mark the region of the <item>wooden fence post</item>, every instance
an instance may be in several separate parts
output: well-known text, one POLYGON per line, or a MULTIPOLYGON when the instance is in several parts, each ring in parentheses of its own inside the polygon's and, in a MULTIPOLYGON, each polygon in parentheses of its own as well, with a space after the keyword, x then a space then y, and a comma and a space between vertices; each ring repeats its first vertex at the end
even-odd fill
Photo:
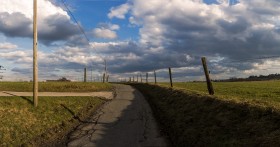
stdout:
POLYGON ((171 68, 169 66, 169 72, 170 82, 170 86, 173 87, 172 76, 171 68))
POLYGON ((201 59, 203 66, 206 79, 208 91, 210 95, 214 95, 214 91, 211 80, 209 74, 209 72, 207 66, 206 59, 207 58, 203 57, 201 59))
POLYGON ((105 82, 105 73, 103 73, 103 80, 102 78, 104 84, 105 82))
POLYGON ((156 71, 154 69, 154 76, 155 84, 157 84, 157 82, 156 71))
POLYGON ((87 82, 87 68, 84 68, 84 82, 87 82))
POLYGON ((146 83, 148 83, 148 73, 146 73, 146 83))

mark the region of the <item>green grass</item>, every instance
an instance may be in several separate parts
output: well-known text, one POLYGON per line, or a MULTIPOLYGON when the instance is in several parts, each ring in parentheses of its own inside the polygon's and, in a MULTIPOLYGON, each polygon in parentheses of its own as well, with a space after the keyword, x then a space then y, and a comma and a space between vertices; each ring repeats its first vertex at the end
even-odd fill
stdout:
MULTIPOLYGON (((110 91, 114 88, 113 87, 111 84, 107 83, 94 83, 86 82, 88 83, 80 82, 39 82, 39 92, 84 92, 103 91, 110 91)), ((32 92, 33 88, 33 83, 31 82, 0 82, 0 91, 7 91, 26 92, 32 92)))
POLYGON ((0 135, 0 146, 18 146, 29 141, 53 128, 63 124, 67 124, 69 120, 73 119, 73 114, 68 110, 70 110, 75 113, 75 115, 80 116, 86 113, 90 108, 94 109, 104 103, 104 101, 98 98, 88 97, 40 97, 40 102, 38 107, 34 108, 30 101, 32 100, 30 96, 25 99, 20 97, 0 97, 0 135))
POLYGON ((279 82, 279 81, 274 82, 224 83, 214 83, 220 86, 220 91, 216 92, 223 97, 217 96, 209 96, 203 88, 204 83, 176 83, 174 85, 182 88, 169 88, 166 86, 159 86, 148 84, 132 84, 141 91, 149 102, 153 110, 155 116, 161 125, 161 129, 168 135, 172 145, 177 147, 192 146, 276 146, 280 146, 280 112, 277 106, 273 105, 274 103, 279 104, 277 98, 278 96, 276 87, 273 87, 271 91, 269 86, 276 86, 279 82), (274 92, 271 97, 266 97, 270 92, 274 92), (254 96, 262 96, 265 97, 261 99, 254 96), (192 90, 186 90, 187 85, 192 90), (233 98, 229 95, 236 96, 233 98))
MULTIPOLYGON (((215 96, 216 96, 222 99, 228 99, 238 101, 246 101, 258 103, 261 103, 261 105, 266 105, 273 106, 279 108, 280 108, 280 81, 258 81, 254 82, 213 82, 213 86, 215 91, 215 96)), ((208 94, 206 82, 183 82, 181 83, 174 83, 173 85, 175 89, 183 89, 194 92, 206 95, 208 94)), ((161 83, 158 85, 165 86, 169 86, 169 83, 161 83)))

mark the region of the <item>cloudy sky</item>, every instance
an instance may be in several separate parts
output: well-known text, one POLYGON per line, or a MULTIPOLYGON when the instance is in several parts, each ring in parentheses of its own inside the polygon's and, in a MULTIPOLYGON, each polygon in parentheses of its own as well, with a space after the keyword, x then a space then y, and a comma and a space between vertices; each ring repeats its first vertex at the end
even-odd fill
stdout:
MULTIPOLYGON (((38 47, 39 53, 39 80, 58 79, 63 76, 73 80, 82 80, 83 68, 88 66, 88 78, 95 80, 104 72, 104 60, 107 61, 109 75, 113 79, 125 78, 142 73, 157 71, 161 81, 168 77, 167 67, 172 67, 175 80, 179 81, 194 80, 204 80, 200 58, 203 56, 207 57, 209 69, 213 78, 217 79, 233 77, 245 77, 252 75, 279 73, 280 69, 280 58, 271 58, 280 56, 280 2, 276 0, 151 0, 147 1, 141 0, 64 0, 68 8, 72 13, 73 17, 60 0, 38 0, 38 29, 39 43, 38 47), (83 29, 84 35, 75 21, 75 18, 83 29)), ((33 0, 0 0, 0 65, 7 69, 1 70, 4 80, 32 80, 32 47, 33 0)))

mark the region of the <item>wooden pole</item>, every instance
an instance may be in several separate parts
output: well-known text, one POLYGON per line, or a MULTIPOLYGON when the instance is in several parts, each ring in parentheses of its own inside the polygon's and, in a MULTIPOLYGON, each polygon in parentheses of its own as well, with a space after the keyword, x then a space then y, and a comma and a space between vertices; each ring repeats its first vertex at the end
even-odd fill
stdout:
POLYGON ((134 75, 133 77, 133 83, 134 81, 134 75))
POLYGON ((141 84, 142 82, 142 74, 140 74, 141 84))
POLYGON ((102 78, 104 84, 105 82, 105 73, 103 73, 103 80, 102 78))
POLYGON ((37 36, 38 38, 37 33, 37 0, 34 0, 33 3, 33 8, 34 6, 33 11, 33 102, 35 107, 39 106, 38 105, 38 70, 37 53, 37 47, 38 45, 37 36))
POLYGON ((170 82, 170 86, 173 87, 172 76, 171 68, 169 66, 169 72, 170 82))
POLYGON ((148 83, 148 73, 146 73, 146 83, 148 83))
POLYGON ((156 71, 154 69, 154 76, 155 84, 157 84, 157 82, 156 71))
POLYGON ((84 82, 87 82, 87 68, 84 68, 84 82))
POLYGON ((206 79, 208 91, 210 95, 214 95, 214 91, 211 80, 209 74, 208 68, 207 67, 206 58, 204 57, 201 58, 203 66, 206 79))
POLYGON ((137 75, 137 84, 138 82, 138 73, 137 75))

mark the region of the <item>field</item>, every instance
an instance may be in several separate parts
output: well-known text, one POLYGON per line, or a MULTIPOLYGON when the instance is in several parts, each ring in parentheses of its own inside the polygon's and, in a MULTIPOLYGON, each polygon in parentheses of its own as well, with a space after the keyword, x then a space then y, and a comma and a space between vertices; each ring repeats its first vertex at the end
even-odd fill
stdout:
MULTIPOLYGON (((113 88, 111 84, 107 83, 94 83, 74 82, 39 82, 39 92, 84 92, 103 91, 109 91, 113 88)), ((0 82, 0 91, 7 91, 26 92, 32 92, 33 88, 33 83, 31 82, 0 82)))
MULTIPOLYGON (((75 124, 84 119, 106 101, 102 99, 93 97, 39 97, 39 104, 37 108, 33 108, 32 97, 0 97, 0 146, 18 146, 35 141, 35 145, 37 139, 42 141, 50 139, 55 139, 54 137, 58 134, 64 131, 69 131, 75 124)), ((107 83, 92 83, 54 82, 49 83, 39 83, 39 91, 50 92, 81 92, 104 91, 113 91, 113 86, 107 83)), ((19 91, 23 92, 28 91, 32 91, 32 83, 26 82, 0 82, 0 91, 19 91)))
MULTIPOLYGON (((220 99, 231 100, 246 102, 262 105, 271 106, 278 108, 280 108, 280 81, 257 81, 253 82, 214 82, 212 83, 215 91, 214 95, 220 98, 220 99)), ((176 89, 180 89, 206 95, 208 94, 206 82, 182 82, 180 83, 173 83, 174 88, 176 89)), ((160 83, 159 85, 167 87, 169 86, 169 83, 160 83)))
POLYGON ((150 104, 153 110, 155 116, 159 122, 163 131, 167 134, 173 146, 280 146, 280 98, 280 81, 263 81, 261 82, 227 82, 213 83, 216 94, 213 96, 208 95, 206 87, 206 83, 174 83, 174 88, 169 88, 169 83, 159 83, 158 85, 150 84, 131 84, 142 92, 150 104))

